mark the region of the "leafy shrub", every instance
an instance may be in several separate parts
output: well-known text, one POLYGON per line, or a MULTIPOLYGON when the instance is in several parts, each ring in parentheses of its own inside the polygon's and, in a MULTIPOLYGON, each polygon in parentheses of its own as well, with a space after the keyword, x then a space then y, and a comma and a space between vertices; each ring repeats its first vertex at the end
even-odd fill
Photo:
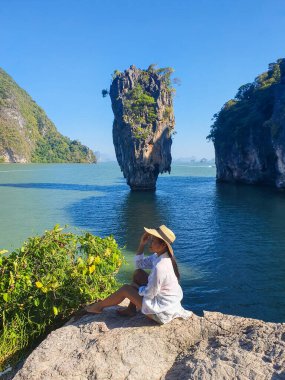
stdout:
POLYGON ((173 114, 173 108, 171 107, 165 107, 164 114, 163 112, 163 116, 165 119, 169 119, 173 114))
POLYGON ((102 93, 102 97, 105 98, 109 93, 110 92, 106 89, 104 89, 100 92, 102 93))
POLYGON ((119 287, 115 275, 122 263, 123 257, 114 238, 110 236, 103 239, 86 232, 80 236, 64 230, 57 225, 51 230, 45 231, 44 235, 29 238, 22 247, 7 255, 8 251, 0 251, 0 269, 1 273, 0 288, 0 366, 11 360, 17 360, 24 350, 53 327, 61 324, 75 311, 83 305, 92 301, 104 298, 119 287))
POLYGON ((112 80, 113 80, 122 73, 120 71, 116 69, 116 71, 115 69, 112 75, 112 80))

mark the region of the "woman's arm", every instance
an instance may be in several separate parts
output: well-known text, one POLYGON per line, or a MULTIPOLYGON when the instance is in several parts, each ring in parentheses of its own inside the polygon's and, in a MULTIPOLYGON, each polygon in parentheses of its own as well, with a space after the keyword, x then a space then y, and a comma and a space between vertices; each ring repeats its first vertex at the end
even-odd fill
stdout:
POLYGON ((152 299, 153 298, 158 294, 161 286, 161 280, 156 267, 153 272, 150 274, 148 278, 148 282, 146 286, 140 286, 139 289, 139 295, 145 297, 152 299))
POLYGON ((160 292, 161 285, 163 281, 163 276, 164 276, 163 272, 155 268, 148 278, 148 282, 146 286, 140 286, 139 289, 139 295, 142 296, 152 299, 153 298, 160 292))

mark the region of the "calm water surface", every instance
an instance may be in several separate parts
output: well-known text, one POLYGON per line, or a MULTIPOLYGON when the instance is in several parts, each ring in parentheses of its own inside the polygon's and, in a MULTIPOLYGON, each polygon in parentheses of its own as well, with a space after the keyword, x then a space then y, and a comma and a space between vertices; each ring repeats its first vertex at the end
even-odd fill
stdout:
POLYGON ((144 226, 153 227, 163 224, 170 226, 175 232, 177 237, 174 248, 181 269, 184 294, 184 305, 200 315, 203 310, 212 310, 271 321, 285 322, 285 194, 268 188, 215 184, 215 169, 210 167, 194 167, 186 164, 173 165, 171 175, 167 174, 159 177, 156 193, 131 193, 116 163, 103 163, 96 165, 67 165, 63 164, 41 165, 0 165, 0 247, 10 250, 19 246, 29 236, 40 233, 58 223, 82 228, 101 236, 113 234, 121 246, 125 246, 124 252, 129 263, 122 272, 121 276, 127 278, 133 269, 132 258, 144 226))

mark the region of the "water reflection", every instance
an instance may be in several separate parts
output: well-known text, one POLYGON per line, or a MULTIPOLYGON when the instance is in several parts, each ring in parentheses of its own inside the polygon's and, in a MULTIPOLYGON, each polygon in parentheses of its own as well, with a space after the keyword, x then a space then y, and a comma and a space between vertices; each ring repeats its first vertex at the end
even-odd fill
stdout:
MULTIPOLYGON (((216 266, 208 268, 210 274, 205 282, 206 289, 219 289, 219 296, 212 300, 217 309, 230 313, 273 321, 277 317, 285 320, 285 289, 284 285, 285 271, 285 221, 284 217, 285 209, 285 203, 284 194, 278 192, 273 189, 245 186, 239 186, 224 184, 217 184, 216 191, 214 212, 215 218, 212 223, 213 235, 213 244, 211 255, 215 258, 216 266)), ((207 302, 211 303, 211 296, 207 295, 207 302)))
POLYGON ((165 223, 169 220, 167 207, 162 208, 160 200, 156 193, 152 192, 147 192, 143 193, 139 192, 129 192, 126 196, 121 204, 121 217, 124 224, 124 228, 122 232, 124 240, 126 243, 126 247, 128 251, 135 251, 136 249, 141 235, 144 231, 143 227, 149 227, 154 228, 165 223))
POLYGON ((118 191, 118 187, 114 187, 112 192, 105 193, 103 197, 91 197, 82 199, 68 207, 68 212, 74 220, 74 224, 84 229, 87 229, 100 236, 114 235, 119 244, 126 247, 127 251, 132 252, 136 250, 139 239, 144 230, 143 227, 155 227, 167 222, 169 218, 166 206, 162 207, 159 197, 153 192, 147 192, 143 193, 126 191, 118 191))

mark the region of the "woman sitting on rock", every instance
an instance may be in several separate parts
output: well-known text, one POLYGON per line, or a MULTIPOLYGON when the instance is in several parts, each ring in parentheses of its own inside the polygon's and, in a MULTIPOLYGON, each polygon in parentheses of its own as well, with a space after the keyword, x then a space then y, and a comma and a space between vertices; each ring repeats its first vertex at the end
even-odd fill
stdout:
POLYGON ((188 318, 193 313, 182 308, 181 303, 183 296, 182 290, 179 284, 179 272, 171 244, 175 241, 175 234, 165 226, 163 225, 156 229, 151 229, 145 228, 145 232, 142 236, 140 242, 135 259, 136 269, 133 276, 133 283, 130 285, 124 285, 117 291, 105 299, 87 306, 85 310, 91 313, 101 313, 104 308, 120 304, 127 297, 130 301, 128 307, 122 310, 118 310, 119 315, 131 316, 135 315, 137 309, 140 309, 142 313, 161 324, 167 323, 174 318, 188 318), (144 258, 144 248, 148 241, 150 241, 150 245, 149 250, 154 254, 144 258), (150 275, 144 271, 144 269, 151 269, 150 275))

